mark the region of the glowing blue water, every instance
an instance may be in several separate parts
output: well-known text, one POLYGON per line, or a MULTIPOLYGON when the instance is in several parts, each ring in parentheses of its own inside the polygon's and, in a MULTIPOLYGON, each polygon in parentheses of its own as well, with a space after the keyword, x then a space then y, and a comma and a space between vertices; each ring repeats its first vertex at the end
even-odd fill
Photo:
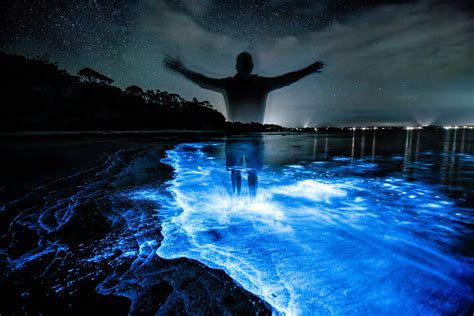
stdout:
POLYGON ((0 205, 3 227, 0 237, 0 266, 4 288, 19 294, 9 303, 33 314, 41 313, 36 306, 39 291, 46 293, 47 297, 69 305, 71 297, 82 305, 84 291, 126 297, 131 301, 130 313, 157 312, 155 296, 159 284, 167 282, 170 292, 161 298, 164 303, 157 313, 178 312, 209 314, 214 308, 196 311, 196 303, 203 305, 202 296, 207 296, 226 310, 227 304, 219 291, 227 292, 232 283, 211 293, 195 284, 208 282, 207 269, 193 269, 195 263, 188 265, 158 258, 193 258, 211 267, 222 269, 242 286, 269 302, 277 312, 292 314, 470 314, 474 307, 473 285, 474 151, 471 132, 455 131, 398 132, 382 134, 361 131, 350 135, 343 134, 265 135, 265 165, 259 173, 259 188, 256 200, 249 199, 245 178, 242 197, 230 198, 230 172, 226 170, 224 142, 183 144, 169 151, 164 162, 174 168, 163 166, 163 141, 128 144, 103 154, 103 158, 31 184, 23 195, 14 195, 0 205), (193 303, 176 308, 175 303, 194 299, 193 303))
POLYGON ((183 144, 169 151, 165 162, 175 168, 175 175, 169 187, 173 197, 167 197, 150 189, 131 192, 131 199, 158 201, 162 206, 159 211, 164 239, 156 253, 163 258, 187 257, 200 261, 210 267, 223 269, 243 287, 266 300, 278 312, 289 314, 405 314, 418 315, 454 313, 473 301, 472 282, 474 273, 471 260, 451 249, 469 233, 467 226, 472 220, 470 210, 464 209, 443 193, 442 186, 420 182, 410 182, 397 175, 364 177, 357 175, 378 168, 377 163, 360 160, 351 165, 352 172, 347 171, 347 158, 337 157, 330 162, 314 163, 310 162, 277 167, 266 166, 259 174, 259 191, 256 199, 252 201, 244 191, 242 197, 230 197, 230 175, 225 166, 225 161, 208 153, 222 151, 223 143, 213 144, 183 144), (320 177, 322 171, 340 176, 320 177))

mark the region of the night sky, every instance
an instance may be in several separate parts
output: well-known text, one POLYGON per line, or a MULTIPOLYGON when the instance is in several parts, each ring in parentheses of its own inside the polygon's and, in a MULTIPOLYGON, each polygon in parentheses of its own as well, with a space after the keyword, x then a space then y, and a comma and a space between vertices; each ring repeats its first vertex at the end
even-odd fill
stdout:
POLYGON ((123 88, 133 83, 146 89, 158 89, 178 93, 184 97, 210 101, 225 114, 224 100, 220 94, 205 90, 164 69, 161 62, 165 54, 179 55, 189 68, 217 77, 226 77, 235 74, 235 56, 245 49, 254 55, 257 74, 268 76, 298 69, 318 60, 325 61, 323 73, 313 75, 270 95, 265 122, 290 126, 363 125, 474 124, 474 7, 471 1, 336 1, 330 0, 308 1, 269 0, 265 1, 167 0, 143 1, 71 0, 65 1, 5 0, 0 6, 0 50, 31 56, 47 53, 62 67, 73 73, 84 67, 90 67, 114 79, 115 84, 123 88))

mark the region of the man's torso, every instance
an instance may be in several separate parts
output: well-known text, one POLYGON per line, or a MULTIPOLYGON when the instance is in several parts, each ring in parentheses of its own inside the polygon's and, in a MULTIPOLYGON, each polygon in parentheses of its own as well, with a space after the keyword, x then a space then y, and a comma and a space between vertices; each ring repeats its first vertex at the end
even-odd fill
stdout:
POLYGON ((230 121, 247 123, 250 122, 254 122, 263 123, 264 116, 267 97, 269 91, 266 86, 264 78, 260 77, 256 75, 252 75, 249 79, 245 80, 236 76, 228 78, 225 87, 224 92, 227 104, 230 121))

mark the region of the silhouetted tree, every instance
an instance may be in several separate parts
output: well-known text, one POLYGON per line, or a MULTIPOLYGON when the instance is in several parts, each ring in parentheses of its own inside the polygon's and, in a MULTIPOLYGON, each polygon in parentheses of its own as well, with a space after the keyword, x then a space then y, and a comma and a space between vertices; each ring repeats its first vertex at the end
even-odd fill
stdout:
POLYGON ((51 63, 50 60, 50 55, 46 53, 45 54, 39 55, 34 56, 33 59, 44 63, 46 64, 50 64, 51 63))
POLYGON ((110 84, 114 81, 112 79, 93 70, 89 68, 82 68, 78 73, 78 74, 83 82, 92 83, 97 83, 110 84))
POLYGON ((135 85, 130 85, 132 86, 128 86, 125 90, 126 93, 136 96, 142 96, 144 92, 141 88, 135 85))
POLYGON ((0 109, 0 130, 147 130, 171 128, 176 129, 225 129, 225 119, 223 115, 212 108, 207 101, 200 102, 196 99, 188 101, 178 95, 158 90, 144 90, 134 85, 130 86, 124 91, 112 85, 113 80, 89 68, 84 68, 78 73, 80 77, 70 75, 67 71, 60 69, 56 63, 51 63, 47 55, 29 59, 22 56, 0 52, 0 95, 2 102, 0 109))
POLYGON ((154 91, 152 90, 148 90, 143 94, 145 95, 143 95, 146 101, 149 102, 150 102, 155 99, 155 95, 156 96, 154 91))

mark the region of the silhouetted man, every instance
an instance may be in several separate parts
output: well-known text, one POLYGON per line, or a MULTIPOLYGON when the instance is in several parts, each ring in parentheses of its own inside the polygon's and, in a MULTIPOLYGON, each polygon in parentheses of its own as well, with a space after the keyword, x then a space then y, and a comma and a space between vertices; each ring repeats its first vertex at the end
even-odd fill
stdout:
MULTIPOLYGON (((254 66, 252 56, 247 52, 242 52, 237 57, 236 66, 237 74, 232 77, 218 79, 209 77, 191 70, 184 66, 179 59, 168 56, 162 61, 166 67, 183 75, 203 88, 221 92, 225 99, 229 121, 246 123, 251 122, 263 123, 267 97, 271 91, 287 86, 310 74, 318 72, 325 66, 319 60, 305 68, 274 77, 263 77, 252 74, 254 66)), ((226 164, 227 170, 231 170, 232 189, 234 194, 240 195, 241 187, 241 171, 246 169, 248 177, 249 196, 256 197, 258 180, 257 173, 262 167, 264 147, 262 136, 255 136, 245 140, 226 139, 226 164)))
POLYGON ((287 86, 310 74, 319 72, 324 66, 322 62, 318 61, 302 69, 274 77, 264 77, 252 74, 254 66, 252 56, 247 52, 243 52, 238 55, 236 63, 237 74, 232 77, 224 78, 211 78, 187 68, 183 64, 179 59, 168 56, 163 61, 166 67, 179 73, 203 88, 221 92, 224 96, 227 108, 228 120, 234 122, 240 122, 244 123, 253 122, 263 123, 267 97, 271 91, 287 86))

